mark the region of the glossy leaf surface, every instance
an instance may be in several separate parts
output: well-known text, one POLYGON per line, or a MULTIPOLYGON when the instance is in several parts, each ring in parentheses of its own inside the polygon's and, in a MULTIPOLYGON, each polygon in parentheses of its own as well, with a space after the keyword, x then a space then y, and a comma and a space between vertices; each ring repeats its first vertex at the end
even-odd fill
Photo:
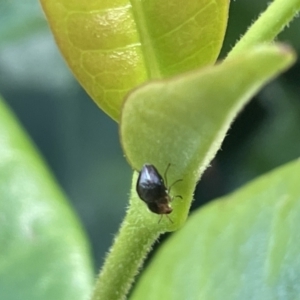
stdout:
POLYGON ((196 183, 202 173, 218 150, 231 123, 241 109, 262 86, 272 78, 294 62, 294 55, 290 48, 283 46, 261 46, 248 51, 241 56, 218 65, 166 80, 151 82, 137 89, 128 96, 124 105, 120 130, 123 148, 127 159, 135 170, 140 170, 144 163, 154 164, 162 175, 170 162, 173 166, 169 173, 169 183, 182 178, 183 182, 174 187, 174 195, 181 195, 184 200, 176 199, 173 203, 175 219, 174 225, 176 229, 176 218, 180 219, 180 224, 186 218, 196 183))
POLYGON ((31 144, 27 136, 22 131, 12 115, 1 100, 0 105, 0 226, 0 298, 8 300, 18 299, 29 300, 51 299, 61 300, 74 299, 83 300, 90 292, 93 279, 93 274, 87 242, 77 219, 67 203, 65 198, 39 156, 31 144))
POLYGON ((164 1, 156 0, 139 1, 117 0, 96 0, 92 1, 72 0, 41 0, 44 10, 61 51, 75 75, 85 89, 98 105, 115 120, 119 120, 122 102, 124 97, 128 91, 149 79, 166 77, 214 63, 219 53, 223 40, 227 21, 229 0, 196 0, 188 1, 183 5, 181 0, 164 1))
POLYGON ((169 300, 233 300, 298 299, 300 292, 299 282, 300 278, 300 187, 299 183, 300 169, 300 161, 297 160, 263 176, 237 191, 213 202, 200 209, 191 216, 183 229, 171 237, 157 254, 139 282, 131 300, 143 299, 148 300, 164 299, 169 300))

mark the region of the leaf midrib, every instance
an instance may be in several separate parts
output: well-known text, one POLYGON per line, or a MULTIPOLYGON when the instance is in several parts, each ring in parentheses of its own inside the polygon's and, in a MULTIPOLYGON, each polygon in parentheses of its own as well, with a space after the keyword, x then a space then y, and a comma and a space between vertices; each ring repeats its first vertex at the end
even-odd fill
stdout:
POLYGON ((161 70, 160 70, 156 55, 154 48, 153 41, 150 36, 147 24, 143 7, 142 1, 138 0, 130 0, 132 7, 132 11, 140 41, 143 54, 144 61, 145 67, 147 71, 148 77, 150 79, 158 79, 162 78, 161 70))

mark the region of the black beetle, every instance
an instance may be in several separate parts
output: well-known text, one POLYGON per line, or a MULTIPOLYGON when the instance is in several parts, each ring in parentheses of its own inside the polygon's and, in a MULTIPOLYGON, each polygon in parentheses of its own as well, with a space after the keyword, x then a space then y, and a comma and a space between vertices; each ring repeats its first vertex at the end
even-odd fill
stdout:
MULTIPOLYGON (((171 164, 168 165, 164 174, 164 178, 160 175, 157 169, 151 164, 144 164, 139 174, 136 187, 137 194, 139 195, 140 199, 144 201, 147 205, 150 211, 157 214, 170 214, 173 210, 169 204, 172 200, 170 193, 171 187, 182 179, 175 181, 172 185, 168 187, 166 175, 171 164)), ((178 195, 177 197, 182 197, 178 195)))

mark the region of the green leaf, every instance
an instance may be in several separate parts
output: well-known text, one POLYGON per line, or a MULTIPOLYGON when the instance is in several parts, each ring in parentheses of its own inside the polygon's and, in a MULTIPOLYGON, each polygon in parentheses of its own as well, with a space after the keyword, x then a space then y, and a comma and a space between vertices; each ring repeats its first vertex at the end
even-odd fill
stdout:
POLYGON ((300 230, 300 187, 299 183, 300 171, 300 161, 297 160, 263 176, 237 191, 227 196, 217 200, 199 210, 191 216, 183 229, 171 237, 161 249, 142 277, 131 299, 154 300, 158 299, 173 300, 192 299, 215 300, 282 299, 286 300, 299 298, 300 290, 299 282, 300 278, 300 230))
POLYGON ((141 87, 130 94, 124 104, 120 130, 123 149, 128 160, 135 170, 140 170, 144 163, 150 163, 155 165, 162 175, 168 164, 172 164, 168 177, 168 182, 172 183, 178 179, 184 180, 172 188, 174 195, 181 195, 184 200, 176 199, 172 203, 174 209, 172 216, 173 224, 169 224, 169 230, 173 230, 181 226, 187 216, 196 182, 218 150, 231 123, 241 109, 262 86, 293 63, 295 59, 293 52, 285 46, 274 45, 270 46, 265 45, 251 49, 236 58, 202 70, 188 73, 168 80, 154 81, 141 87))
POLYGON ((169 1, 153 0, 142 1, 138 0, 96 0, 92 1, 72 0, 41 0, 45 12, 61 52, 79 81, 96 103, 115 120, 119 121, 123 99, 128 91, 149 79, 166 77, 214 63, 219 53, 223 40, 227 23, 229 0, 190 0, 185 3, 183 9, 181 0, 173 0, 169 1))
POLYGON ((164 78, 207 65, 215 62, 220 51, 224 36, 227 22, 229 2, 228 0, 191 0, 186 2, 183 10, 182 7, 182 0, 176 0, 168 1, 154 0, 142 1, 136 0, 131 2, 133 3, 133 11, 141 41, 144 54, 144 58, 149 77, 150 79, 157 78, 164 78))
POLYGON ((24 299, 36 300, 45 299, 65 300, 74 299, 82 300, 90 293, 93 277, 89 252, 86 238, 77 219, 67 203, 65 197, 58 187, 45 165, 12 115, 2 101, 0 101, 0 212, 0 298, 5 300, 24 299))

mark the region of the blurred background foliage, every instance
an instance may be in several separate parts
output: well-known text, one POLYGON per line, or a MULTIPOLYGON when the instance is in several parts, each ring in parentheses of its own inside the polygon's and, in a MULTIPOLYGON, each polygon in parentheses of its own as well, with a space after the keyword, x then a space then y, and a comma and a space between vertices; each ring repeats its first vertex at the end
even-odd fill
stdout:
MULTIPOLYGON (((42 153, 59 182, 65 191, 82 221, 91 241, 96 269, 100 266, 124 215, 127 203, 132 171, 123 156, 119 141, 117 124, 100 111, 75 80, 59 53, 37 0, 28 0, 23 3, 16 0, 0 0, 0 92, 22 123, 42 153)), ((299 156, 300 150, 299 132, 300 128, 300 65, 298 62, 292 69, 266 87, 243 111, 232 126, 219 153, 197 187, 193 209, 240 186, 251 179, 299 156)), ((266 6, 269 0, 238 0, 231 2, 229 23, 223 50, 219 58, 223 58, 240 36, 266 6)), ((299 17, 280 35, 279 40, 291 44, 299 54, 300 50, 299 28, 300 24, 299 17)))

